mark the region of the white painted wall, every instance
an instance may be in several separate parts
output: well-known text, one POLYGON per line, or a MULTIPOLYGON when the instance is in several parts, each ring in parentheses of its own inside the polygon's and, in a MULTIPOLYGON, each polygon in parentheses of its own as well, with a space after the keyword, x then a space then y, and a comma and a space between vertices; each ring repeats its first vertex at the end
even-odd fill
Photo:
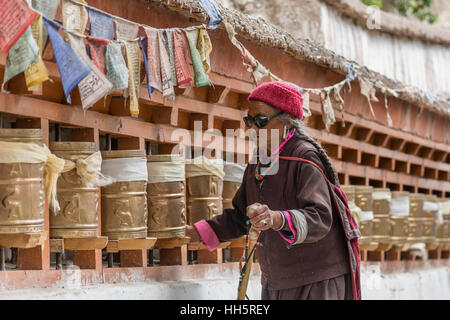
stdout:
MULTIPOLYGON (((207 299, 219 300, 226 299, 232 300, 236 299, 238 279, 235 272, 223 275, 217 274, 210 274, 204 279, 187 279, 176 281, 166 281, 162 282, 150 281, 145 281, 111 284, 104 284, 93 286, 80 286, 81 277, 75 274, 80 270, 74 270, 73 276, 67 278, 65 288, 45 288, 11 291, 0 291, 0 299, 124 299, 144 300, 149 299, 173 300, 184 299, 200 300, 207 299)), ((407 272, 382 273, 378 265, 361 267, 363 299, 395 300, 402 299, 450 299, 450 267, 425 267, 421 269, 407 272)), ((260 281, 258 276, 254 276, 249 283, 248 295, 251 300, 260 299, 260 281)))
POLYGON ((372 31, 361 27, 326 4, 320 3, 321 17, 321 31, 323 35, 325 47, 350 60, 356 61, 359 65, 367 67, 397 81, 423 89, 433 94, 450 93, 450 50, 449 46, 428 43, 418 40, 414 40, 403 37, 393 36, 386 33, 372 31))

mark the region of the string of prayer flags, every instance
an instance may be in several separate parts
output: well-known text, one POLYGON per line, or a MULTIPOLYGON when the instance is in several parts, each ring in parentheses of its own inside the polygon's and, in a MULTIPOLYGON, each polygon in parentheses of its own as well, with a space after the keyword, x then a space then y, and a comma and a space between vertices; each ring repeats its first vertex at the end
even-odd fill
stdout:
POLYGON ((174 60, 176 72, 178 87, 182 88, 193 87, 194 85, 187 58, 187 44, 186 38, 184 32, 180 29, 173 29, 174 47, 174 60))
POLYGON ((209 22, 207 25, 209 29, 216 29, 221 22, 223 21, 223 17, 222 17, 214 0, 199 0, 199 1, 201 5, 209 16, 209 22))
POLYGON ((140 37, 139 39, 139 43, 143 57, 144 62, 144 66, 146 74, 146 80, 149 98, 151 99, 151 95, 154 90, 155 89, 151 87, 150 82, 149 69, 147 56, 148 40, 147 36, 143 37, 140 37))
POLYGON ((69 104, 71 104, 70 94, 76 85, 92 71, 79 56, 63 39, 59 33, 60 25, 57 23, 44 17, 44 23, 47 29, 49 37, 53 50, 55 58, 60 75, 66 99, 69 104))
POLYGON ((24 1, 20 0, 0 0, 0 50, 6 54, 25 32, 38 15, 38 13, 30 9, 24 1))
POLYGON ((92 36, 87 36, 87 44, 89 49, 89 53, 92 61, 103 74, 106 74, 105 51, 105 49, 109 42, 107 39, 91 37, 92 36))
POLYGON ((139 112, 138 99, 139 95, 140 83, 140 48, 138 42, 134 41, 125 41, 125 46, 127 58, 127 62, 129 74, 129 81, 128 88, 130 99, 130 112, 132 116, 138 116, 139 112))
POLYGON ((87 76, 78 83, 78 88, 83 110, 86 110, 111 91, 112 85, 106 78, 103 73, 99 70, 92 60, 90 60, 86 52, 84 43, 82 37, 73 34, 67 33, 67 37, 70 45, 75 52, 78 53, 83 60, 92 70, 87 76))
POLYGON ((207 32, 205 27, 203 27, 199 29, 198 39, 196 45, 199 52, 200 56, 205 72, 208 73, 211 71, 210 62, 210 54, 212 51, 212 44, 208 33, 207 32))
POLYGON ((98 38, 102 38, 110 40, 114 40, 114 23, 112 17, 111 17, 93 9, 88 7, 88 12, 90 24, 90 36, 98 38))
POLYGON ((157 29, 152 28, 144 27, 144 32, 147 38, 147 45, 146 56, 148 64, 148 73, 147 75, 150 86, 158 91, 162 92, 161 70, 160 51, 158 37, 158 33, 157 29))
MULTIPOLYGON (((76 4, 69 0, 62 0, 61 5, 62 3, 62 18, 63 26, 67 29, 71 31, 75 31, 84 34, 85 30, 87 26, 88 18, 88 14, 85 6, 80 5, 76 4)), ((86 2, 83 0, 78 0, 82 3, 86 2)))
POLYGON ((127 41, 135 40, 138 36, 139 29, 139 25, 131 22, 126 21, 122 19, 116 18, 113 19, 116 27, 116 36, 118 40, 129 40, 127 41))
POLYGON ((173 100, 175 96, 173 85, 171 79, 171 68, 169 56, 167 49, 167 40, 163 30, 158 30, 158 37, 160 53, 161 71, 162 88, 163 96, 171 98, 173 100))
POLYGON ((169 54, 169 58, 171 70, 171 81, 173 86, 177 86, 177 78, 175 65, 174 56, 174 48, 173 35, 173 31, 169 29, 164 30, 164 31, 167 41, 167 50, 169 54))
POLYGON ((47 69, 41 57, 44 45, 43 42, 43 22, 42 17, 40 14, 34 21, 31 26, 32 34, 39 49, 39 57, 37 61, 30 64, 24 73, 25 77, 26 85, 29 91, 38 90, 40 84, 45 81, 49 80, 49 77, 47 69))
POLYGON ((39 58, 39 49, 32 35, 31 29, 32 28, 28 27, 25 32, 12 47, 9 51, 8 54, 5 67, 4 77, 2 85, 2 91, 4 91, 4 84, 18 74, 24 72, 28 67, 31 63, 36 62, 39 58))
POLYGON ((112 92, 125 90, 128 86, 129 80, 129 73, 124 59, 122 54, 121 47, 121 43, 114 41, 110 41, 106 48, 105 58, 106 62, 106 78, 111 82, 113 86, 111 89, 112 92))
POLYGON ((209 78, 204 69, 200 54, 196 46, 198 39, 199 32, 197 28, 193 29, 189 29, 185 30, 186 37, 189 47, 193 66, 194 72, 194 77, 195 87, 198 88, 206 86, 210 86, 209 78))

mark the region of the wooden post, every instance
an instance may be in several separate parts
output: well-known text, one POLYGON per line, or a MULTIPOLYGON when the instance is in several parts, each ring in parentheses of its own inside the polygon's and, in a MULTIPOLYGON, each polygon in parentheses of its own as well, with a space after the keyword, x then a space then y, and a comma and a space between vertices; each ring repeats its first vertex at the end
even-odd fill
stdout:
POLYGON ((147 265, 147 249, 142 249, 138 250, 124 250, 120 251, 120 266, 123 267, 146 267, 147 265))
POLYGON ((161 248, 160 251, 160 264, 161 266, 166 265, 188 265, 187 258, 187 245, 185 244, 178 247, 169 249, 165 249, 161 248))

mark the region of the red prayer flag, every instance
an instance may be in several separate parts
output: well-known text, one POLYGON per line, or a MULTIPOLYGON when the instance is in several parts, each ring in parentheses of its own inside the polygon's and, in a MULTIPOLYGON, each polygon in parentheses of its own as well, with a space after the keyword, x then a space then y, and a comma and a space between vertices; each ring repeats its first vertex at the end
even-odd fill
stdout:
POLYGON ((190 56, 188 50, 188 44, 184 32, 180 29, 176 29, 173 31, 174 43, 174 60, 177 78, 178 86, 179 88, 193 87, 194 85, 192 76, 190 70, 189 62, 190 56))
POLYGON ((87 42, 91 59, 101 72, 106 75, 105 49, 109 42, 110 41, 106 39, 87 36, 87 42))
POLYGON ((39 14, 29 8, 23 0, 0 0, 0 50, 8 54, 9 49, 13 46, 39 14))

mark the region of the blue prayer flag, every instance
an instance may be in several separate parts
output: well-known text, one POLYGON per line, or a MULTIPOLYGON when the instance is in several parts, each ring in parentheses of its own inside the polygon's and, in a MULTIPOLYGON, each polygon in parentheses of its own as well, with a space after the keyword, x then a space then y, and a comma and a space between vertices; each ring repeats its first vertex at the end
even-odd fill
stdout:
POLYGON ((150 84, 149 70, 148 65, 147 54, 148 40, 147 36, 145 36, 139 38, 139 42, 143 56, 145 70, 146 72, 147 84, 149 97, 151 100, 151 93, 155 90, 150 84))
POLYGON ((222 17, 214 0, 199 0, 200 3, 208 15, 210 20, 209 21, 207 25, 208 29, 216 29, 221 22, 223 21, 223 17, 222 17))
POLYGON ((114 25, 112 17, 109 16, 88 7, 86 7, 89 15, 90 25, 90 34, 92 37, 103 38, 111 40, 115 39, 114 38, 114 25))
POLYGON ((69 104, 71 103, 70 93, 78 83, 88 75, 92 70, 75 52, 64 40, 59 33, 61 25, 43 16, 45 26, 46 26, 60 75, 66 99, 69 104))

